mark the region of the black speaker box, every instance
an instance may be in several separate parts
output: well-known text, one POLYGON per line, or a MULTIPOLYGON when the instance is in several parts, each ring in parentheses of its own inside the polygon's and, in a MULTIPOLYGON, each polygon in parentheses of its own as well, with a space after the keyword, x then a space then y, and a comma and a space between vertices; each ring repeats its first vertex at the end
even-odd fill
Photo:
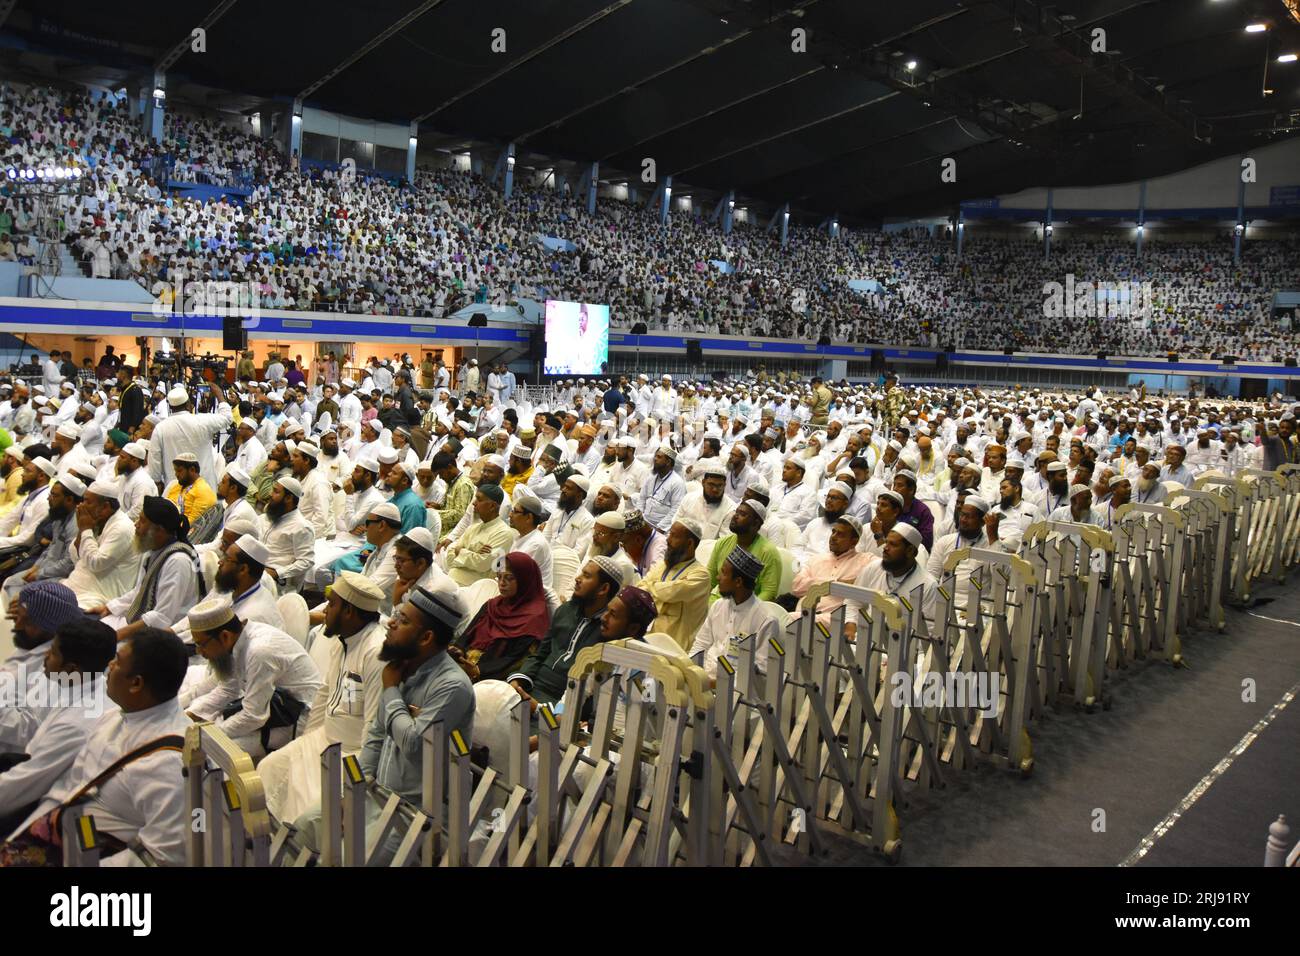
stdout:
POLYGON ((544 327, 533 328, 530 339, 529 361, 543 362, 545 358, 545 353, 546 347, 544 327))
POLYGON ((470 315, 468 322, 468 327, 475 328, 479 328, 486 327, 487 323, 487 313, 481 312, 470 315))
POLYGON ((635 335, 644 335, 648 333, 647 325, 643 322, 634 324, 630 331, 630 334, 635 335))
POLYGON ((703 362, 703 353, 701 344, 699 340, 686 340, 686 348, 688 361, 693 364, 697 364, 703 362))
POLYGON ((223 341, 223 351, 241 351, 247 348, 247 333, 243 325, 243 319, 239 316, 224 316, 222 325, 223 341))

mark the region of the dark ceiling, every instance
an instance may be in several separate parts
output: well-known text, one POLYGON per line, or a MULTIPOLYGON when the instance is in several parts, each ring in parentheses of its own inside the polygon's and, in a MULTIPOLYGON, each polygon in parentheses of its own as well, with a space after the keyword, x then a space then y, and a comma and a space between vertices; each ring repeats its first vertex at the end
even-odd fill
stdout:
POLYGON ((31 48, 126 69, 147 68, 220 8, 229 6, 208 29, 206 53, 185 52, 169 69, 169 79, 284 101, 309 91, 306 104, 362 117, 421 124, 422 144, 438 132, 481 142, 516 142, 518 151, 577 161, 601 160, 603 177, 638 171, 645 156, 677 183, 773 203, 789 201, 797 213, 861 220, 951 211, 959 201, 1040 185, 1085 185, 1155 175, 1278 139, 1300 128, 1300 63, 1276 63, 1277 54, 1300 50, 1300 27, 1282 0, 880 0, 403 0, 156 3, 125 0, 94 6, 80 0, 20 0, 4 29, 31 48), (956 183, 941 181, 941 161, 956 159, 956 183), (794 29, 807 31, 807 52, 792 51, 794 29), (490 49, 495 28, 505 30, 505 53, 490 49), (1094 29, 1103 29, 1106 52, 1093 52, 1094 29), (1243 31, 1254 20, 1271 25, 1263 34, 1243 31))

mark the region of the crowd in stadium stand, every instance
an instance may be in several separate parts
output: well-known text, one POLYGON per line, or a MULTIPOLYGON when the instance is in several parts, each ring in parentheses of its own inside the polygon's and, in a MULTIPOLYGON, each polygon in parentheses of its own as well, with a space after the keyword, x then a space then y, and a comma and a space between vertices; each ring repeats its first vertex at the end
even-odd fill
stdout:
POLYGON ((108 862, 182 863, 190 828, 178 750, 138 748, 174 738, 197 720, 214 722, 255 759, 270 811, 307 851, 320 849, 320 751, 337 742, 385 792, 420 801, 423 729, 440 719, 503 766, 512 703, 556 704, 576 653, 601 641, 640 637, 667 653, 691 655, 713 678, 735 635, 758 635, 758 666, 800 600, 826 619, 843 603, 817 587, 835 580, 908 598, 930 616, 946 558, 967 545, 1016 552, 1029 525, 1044 518, 1111 528, 1125 502, 1158 504, 1205 474, 1300 463, 1293 402, 1151 396, 1141 384, 1124 393, 952 389, 840 382, 674 381, 669 375, 562 383, 545 399, 471 363, 455 392, 441 363, 380 360, 308 383, 278 356, 202 393, 135 368, 109 349, 100 363, 111 375, 79 386, 52 355, 38 381, 0 377, 0 578, 18 649, 0 664, 0 679, 17 688, 52 681, 42 698, 8 695, 0 704, 0 866, 40 866, 59 859, 58 814, 77 803, 94 816, 108 862), (75 673, 103 692, 99 711, 52 696, 59 678, 75 673))
MULTIPOLYGON (((66 240, 93 277, 134 279, 165 298, 177 279, 243 282, 263 308, 438 316, 470 304, 553 298, 609 303, 614 326, 781 337, 806 340, 1077 353, 1219 355, 1266 360, 1295 353, 1296 329, 1282 332, 1270 313, 1275 290, 1300 287, 1300 245, 1295 239, 1247 241, 1241 265, 1232 264, 1230 237, 1171 245, 1150 237, 1140 258, 1129 241, 1057 238, 1048 260, 1039 241, 970 235, 958 261, 952 241, 920 231, 892 233, 791 228, 786 248, 759 226, 739 223, 729 236, 714 222, 675 210, 664 227, 645 208, 602 198, 593 217, 569 192, 518 187, 508 201, 483 178, 467 172, 421 169, 414 187, 380 177, 342 178, 340 171, 287 160, 274 143, 216 121, 167 112, 164 144, 152 143, 121 101, 48 88, 12 89, 0 110, 5 164, 80 163, 90 168, 92 189, 66 208, 66 240), (1143 286, 1133 300, 1142 316, 1047 315, 1045 283, 1065 283, 1068 275, 1080 283, 1143 286), (252 187, 245 201, 199 201, 164 188, 169 179, 252 187), (575 251, 552 252, 537 240, 542 234, 572 241, 575 251), (852 279, 875 279, 877 290, 863 293, 849 288, 852 279)), ((32 210, 25 199, 6 197, 0 215, 1 257, 32 261, 32 210)))

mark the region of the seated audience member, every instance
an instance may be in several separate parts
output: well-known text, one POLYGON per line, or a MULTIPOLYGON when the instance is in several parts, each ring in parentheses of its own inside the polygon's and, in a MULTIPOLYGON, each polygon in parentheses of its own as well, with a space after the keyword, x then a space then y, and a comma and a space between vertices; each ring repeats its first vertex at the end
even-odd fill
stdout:
POLYGON ((74 561, 71 551, 72 542, 76 535, 75 511, 84 496, 86 485, 76 476, 70 474, 62 476, 50 486, 48 516, 44 527, 38 534, 38 541, 26 559, 18 563, 9 571, 3 585, 4 603, 8 605, 25 584, 47 579, 63 580, 71 573, 74 561))
POLYGON ((43 708, 28 702, 25 695, 17 696, 16 690, 28 687, 28 677, 41 669, 43 660, 58 630, 68 622, 77 620, 83 615, 72 592, 63 584, 53 581, 39 581, 25 586, 7 610, 12 622, 15 651, 0 664, 0 683, 14 689, 15 697, 0 704, 0 752, 22 751, 45 715, 43 708))
MULTIPOLYGON (((829 552, 807 559, 794 578, 790 591, 795 597, 803 598, 814 585, 834 583, 853 584, 864 567, 877 558, 857 549, 863 529, 860 520, 851 514, 844 514, 838 518, 831 532, 828 544, 829 552)), ((829 627, 833 613, 845 604, 843 598, 824 595, 816 604, 818 621, 829 627)))
POLYGON ((282 477, 274 482, 263 518, 264 530, 262 537, 269 553, 267 571, 284 592, 297 589, 306 573, 314 565, 315 551, 315 532, 297 509, 302 493, 301 485, 293 477, 282 477))
POLYGON ((43 666, 49 689, 47 698, 53 705, 46 710, 27 744, 20 752, 22 760, 8 761, 9 754, 0 755, 0 832, 7 835, 32 813, 38 803, 73 762, 106 709, 114 706, 105 699, 104 672, 117 650, 116 633, 107 625, 78 614, 61 626, 45 652, 43 666))
POLYGON ((136 546, 145 556, 136 585, 133 589, 86 613, 101 617, 118 631, 119 641, 146 627, 168 629, 182 621, 187 610, 203 596, 205 587, 196 552, 186 539, 188 523, 175 504, 165 498, 151 497, 145 500, 136 527, 136 546))
POLYGON ((73 590, 81 607, 87 609, 105 604, 130 590, 137 579, 143 556, 136 546, 135 519, 130 518, 120 503, 120 484, 96 480, 90 484, 76 512, 78 532, 71 549, 75 564, 65 583, 73 590))
POLYGON ((518 671, 508 675, 507 680, 529 704, 534 711, 538 703, 553 704, 564 695, 569 670, 581 649, 601 642, 601 621, 611 600, 626 585, 622 567, 611 558, 600 556, 589 560, 581 570, 575 583, 573 596, 556 611, 546 635, 535 654, 529 657, 518 671))
POLYGON ((459 585, 463 587, 490 577, 497 557, 509 550, 515 537, 515 531, 500 518, 500 506, 505 496, 499 485, 481 485, 475 493, 472 506, 477 521, 473 522, 456 543, 451 545, 446 552, 446 566, 448 575, 459 585))
MULTIPOLYGON (((431 724, 442 720, 447 732, 458 731, 464 740, 471 741, 474 722, 475 696, 469 677, 448 651, 455 630, 464 618, 464 605, 453 584, 446 579, 432 588, 417 587, 395 609, 376 657, 384 665, 381 674, 382 690, 377 712, 367 725, 359 762, 366 779, 416 805, 422 801, 424 733, 431 724)), ((305 845, 316 849, 320 842, 320 811, 317 805, 294 821, 305 845)), ((379 848, 370 865, 389 866, 401 842, 401 831, 394 830, 379 848)), ((366 825, 369 843, 379 822, 383 801, 371 792, 366 799, 366 825)))
POLYGON ((229 596, 218 594, 191 608, 187 616, 194 647, 207 664, 205 676, 182 692, 179 701, 193 720, 213 722, 255 759, 289 742, 306 723, 306 715, 322 684, 319 672, 300 642, 276 627, 237 616, 229 596))
POLYGON ((451 579, 434 562, 436 542, 433 532, 427 528, 417 528, 397 538, 394 544, 393 560, 396 576, 392 591, 392 606, 399 605, 413 588, 421 586, 433 589, 435 583, 451 579))
POLYGON ((190 724, 176 697, 188 668, 188 656, 181 641, 173 633, 147 626, 120 640, 105 679, 106 694, 118 707, 99 721, 75 759, 37 806, 0 847, 0 866, 59 866, 62 860, 61 814, 77 804, 94 819, 101 843, 101 865, 130 865, 133 855, 126 847, 136 845, 161 865, 182 865, 185 860, 185 842, 191 831, 186 809, 186 781, 182 774, 181 757, 185 732, 190 724))
POLYGON ((679 511, 666 536, 666 549, 662 558, 650 567, 637 584, 652 597, 657 610, 655 630, 670 635, 685 651, 690 647, 708 612, 709 596, 712 586, 708 569, 698 560, 696 552, 702 530, 697 519, 679 511))
POLYGON ((730 523, 731 533, 717 541, 708 562, 708 567, 714 592, 713 601, 722 595, 718 585, 722 566, 731 551, 738 548, 743 550, 760 563, 762 567, 757 577, 756 590, 759 601, 773 601, 777 596, 781 574, 781 557, 776 547, 759 532, 766 518, 766 509, 760 502, 747 500, 741 502, 734 511, 730 523))
MULTIPOLYGON (((920 533, 913 525, 900 521, 893 528, 883 544, 881 558, 866 565, 854 585, 905 599, 928 619, 933 617, 936 594, 936 582, 916 559, 922 546, 920 533)), ((845 632, 850 638, 856 634, 857 624, 862 607, 861 602, 850 599, 847 603, 845 632)))
POLYGON ((714 602, 689 651, 692 657, 703 653, 702 666, 712 681, 716 681, 718 657, 726 655, 735 659, 731 644, 737 639, 748 639, 755 653, 756 664, 761 671, 765 670, 768 653, 769 639, 780 635, 783 623, 763 603, 754 590, 765 568, 758 558, 742 547, 731 548, 720 565, 718 575, 718 590, 720 599, 714 602))
POLYGON ((175 505, 186 518, 191 527, 209 510, 216 505, 217 500, 215 492, 200 475, 200 467, 197 456, 188 451, 177 456, 173 462, 175 480, 167 487, 164 497, 175 505))
POLYGON ((625 585, 609 603, 601 622, 601 636, 604 641, 631 639, 638 640, 644 638, 657 618, 656 604, 648 592, 638 587, 625 585))
POLYGON ((550 624, 550 615, 539 570, 535 561, 525 553, 512 551, 498 560, 496 578, 501 593, 483 604, 461 636, 455 639, 454 645, 477 670, 478 679, 502 679, 516 669, 547 635, 550 624))
POLYGON ((381 680, 382 664, 378 658, 386 624, 379 611, 385 596, 379 588, 359 573, 344 571, 328 590, 324 626, 316 639, 331 638, 323 684, 313 700, 305 732, 265 758, 259 766, 270 812, 278 820, 291 821, 320 800, 320 752, 332 743, 341 743, 344 755, 358 754, 364 742, 365 728, 377 712, 382 688, 381 680))

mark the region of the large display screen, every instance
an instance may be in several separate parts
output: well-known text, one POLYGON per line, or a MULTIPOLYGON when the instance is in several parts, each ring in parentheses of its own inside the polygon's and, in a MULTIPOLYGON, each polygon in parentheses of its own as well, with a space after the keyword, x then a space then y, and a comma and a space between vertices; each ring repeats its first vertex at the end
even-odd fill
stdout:
POLYGON ((546 351, 544 373, 550 375, 570 374, 585 375, 598 375, 608 360, 609 340, 609 306, 553 300, 547 300, 545 311, 545 331, 546 351))

